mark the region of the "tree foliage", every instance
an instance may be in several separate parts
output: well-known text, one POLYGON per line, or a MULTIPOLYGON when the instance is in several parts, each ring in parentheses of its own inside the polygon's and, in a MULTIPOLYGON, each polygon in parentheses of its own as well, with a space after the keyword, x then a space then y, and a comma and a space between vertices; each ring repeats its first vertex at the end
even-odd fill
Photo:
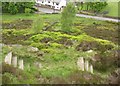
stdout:
POLYGON ((84 3, 77 2, 79 3, 77 3, 78 9, 80 6, 81 9, 79 10, 83 10, 84 7, 85 9, 84 10, 96 12, 100 12, 101 10, 107 6, 107 2, 106 1, 102 1, 96 2, 97 1, 92 2, 88 1, 84 3))
POLYGON ((71 3, 69 3, 66 7, 66 9, 65 7, 62 13, 61 22, 62 25, 61 28, 64 32, 69 32, 72 28, 74 19, 75 19, 76 10, 74 5, 71 3))
POLYGON ((15 3, 9 3, 8 6, 8 10, 10 14, 16 14, 18 12, 17 5, 16 7, 15 3))
POLYGON ((33 33, 39 33, 43 28, 43 24, 44 22, 42 17, 38 16, 38 18, 33 21, 32 30, 33 33))
POLYGON ((25 13, 25 9, 28 8, 32 10, 31 12, 35 10, 33 7, 34 6, 34 2, 2 2, 2 12, 5 13, 15 14, 18 13, 25 13))
POLYGON ((89 5, 89 9, 87 10, 93 10, 95 12, 100 12, 105 6, 106 8, 107 2, 90 2, 88 3, 89 5))

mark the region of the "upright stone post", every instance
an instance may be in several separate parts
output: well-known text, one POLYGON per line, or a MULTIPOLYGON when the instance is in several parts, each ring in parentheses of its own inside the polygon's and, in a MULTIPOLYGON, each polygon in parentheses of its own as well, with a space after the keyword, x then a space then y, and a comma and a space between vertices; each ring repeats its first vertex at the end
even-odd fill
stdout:
POLYGON ((15 57, 17 56, 13 57, 12 62, 13 66, 16 67, 17 67, 17 57, 15 57))
POLYGON ((89 70, 90 68, 90 73, 94 74, 93 73, 93 66, 91 64, 90 66, 89 70))
POLYGON ((27 70, 30 71, 30 64, 27 64, 27 70))
POLYGON ((19 69, 22 69, 23 71, 24 67, 23 60, 19 60, 19 69))
POLYGON ((11 65, 12 53, 13 52, 11 52, 7 54, 4 61, 6 62, 4 63, 11 65))
POLYGON ((87 61, 85 61, 85 65, 84 63, 85 69, 87 71, 89 71, 89 62, 87 61))
POLYGON ((84 71, 84 61, 83 57, 79 57, 81 58, 78 58, 77 65, 79 69, 80 70, 84 71))

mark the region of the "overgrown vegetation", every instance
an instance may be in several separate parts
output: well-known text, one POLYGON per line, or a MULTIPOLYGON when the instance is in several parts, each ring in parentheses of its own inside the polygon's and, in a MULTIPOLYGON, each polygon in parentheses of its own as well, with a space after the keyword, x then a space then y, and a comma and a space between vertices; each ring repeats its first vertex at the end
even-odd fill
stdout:
MULTIPOLYGON (((118 54, 116 53, 118 49, 118 43, 117 45, 118 36, 114 34, 118 33, 117 23, 108 22, 104 21, 100 21, 92 19, 80 18, 76 18, 74 19, 75 16, 74 14, 66 14, 71 17, 71 22, 66 22, 71 25, 71 27, 67 25, 68 28, 64 27, 63 29, 62 23, 66 21, 60 22, 61 16, 60 14, 32 14, 28 16, 25 15, 27 14, 20 14, 14 15, 4 14, 3 17, 3 30, 2 34, 3 41, 1 42, 5 44, 2 48, 2 60, 4 61, 5 56, 8 52, 12 51, 13 52, 13 56, 17 56, 19 60, 20 59, 24 59, 24 70, 21 70, 12 66, 8 65, 3 62, 2 64, 3 68, 2 72, 3 82, 4 84, 8 83, 9 84, 46 84, 81 84, 107 84, 111 82, 108 80, 111 73, 118 68, 116 63, 118 62, 118 54), (94 74, 85 71, 85 72, 78 70, 77 65, 77 60, 79 57, 83 57, 84 59, 89 61, 89 63, 93 65, 94 70, 94 74), (39 49, 39 51, 32 52, 31 47, 35 47, 39 49), (40 68, 38 68, 40 67, 35 65, 36 62, 41 63, 42 67, 40 68), (50 25, 57 21, 59 22, 57 23, 52 26, 50 25), (43 29, 47 27, 49 27, 49 29, 45 30, 43 29), (72 22, 72 18, 76 21, 72 22), (92 53, 87 51, 92 50, 92 53), (112 35, 110 34, 113 33, 112 35)), ((73 9, 68 9, 69 11, 74 13, 75 12, 70 3, 70 7, 73 9)), ((66 16, 62 17, 62 19, 66 16)))
POLYGON ((33 8, 34 4, 34 2, 2 2, 2 12, 5 13, 15 14, 18 13, 26 13, 27 12, 28 14, 28 10, 30 14, 31 13, 35 11, 37 9, 33 8))
POLYGON ((39 33, 43 28, 43 22, 44 22, 41 16, 38 17, 38 18, 33 21, 32 30, 34 33, 39 33))
POLYGON ((65 32, 69 33, 71 30, 73 26, 74 21, 76 12, 75 6, 71 3, 69 3, 66 8, 65 7, 62 13, 61 21, 61 25, 62 23, 61 29, 65 32))

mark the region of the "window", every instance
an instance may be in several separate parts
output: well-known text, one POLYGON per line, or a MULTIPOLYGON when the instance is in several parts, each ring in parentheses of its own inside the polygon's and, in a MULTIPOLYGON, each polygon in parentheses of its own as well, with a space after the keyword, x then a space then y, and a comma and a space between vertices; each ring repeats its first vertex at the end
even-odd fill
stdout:
POLYGON ((56 3, 56 5, 59 5, 59 3, 56 3))

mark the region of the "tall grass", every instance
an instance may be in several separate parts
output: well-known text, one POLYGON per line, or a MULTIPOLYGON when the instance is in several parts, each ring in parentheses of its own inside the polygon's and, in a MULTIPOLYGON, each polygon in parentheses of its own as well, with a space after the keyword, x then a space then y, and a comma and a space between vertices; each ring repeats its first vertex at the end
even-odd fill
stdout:
POLYGON ((38 16, 33 22, 32 28, 32 32, 35 33, 39 33, 43 28, 43 26, 44 22, 42 17, 40 16, 38 16))

